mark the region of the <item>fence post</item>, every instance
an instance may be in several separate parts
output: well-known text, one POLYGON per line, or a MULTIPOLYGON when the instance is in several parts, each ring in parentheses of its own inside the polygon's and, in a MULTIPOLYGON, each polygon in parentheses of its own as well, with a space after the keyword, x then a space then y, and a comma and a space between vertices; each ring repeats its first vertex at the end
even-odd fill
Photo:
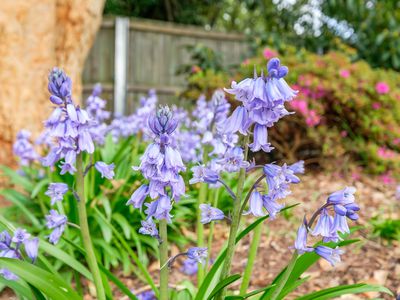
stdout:
POLYGON ((115 73, 114 82, 114 115, 121 115, 125 114, 127 87, 127 62, 129 42, 129 18, 123 17, 117 17, 115 22, 115 54, 114 75, 115 73))

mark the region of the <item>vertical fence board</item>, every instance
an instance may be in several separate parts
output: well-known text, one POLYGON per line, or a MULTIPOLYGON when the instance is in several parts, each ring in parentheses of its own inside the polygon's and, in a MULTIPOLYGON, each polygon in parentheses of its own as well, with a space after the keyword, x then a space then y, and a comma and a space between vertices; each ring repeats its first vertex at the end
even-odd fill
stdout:
MULTIPOLYGON (((221 53, 224 65, 228 67, 241 62, 249 50, 249 46, 243 35, 217 32, 213 31, 206 31, 199 27, 173 24, 165 22, 132 18, 130 22, 127 75, 128 90, 126 100, 126 106, 127 112, 132 112, 140 96, 146 94, 148 89, 152 88, 156 89, 162 103, 176 101, 176 94, 185 87, 184 76, 175 74, 180 66, 191 63, 190 55, 185 46, 201 43, 221 53)), ((115 30, 115 19, 105 18, 86 62, 83 74, 84 90, 84 96, 88 96, 94 83, 101 82, 104 87, 104 94, 110 102, 112 102, 114 80, 115 30)), ((108 103, 108 107, 113 107, 112 103, 108 103)))

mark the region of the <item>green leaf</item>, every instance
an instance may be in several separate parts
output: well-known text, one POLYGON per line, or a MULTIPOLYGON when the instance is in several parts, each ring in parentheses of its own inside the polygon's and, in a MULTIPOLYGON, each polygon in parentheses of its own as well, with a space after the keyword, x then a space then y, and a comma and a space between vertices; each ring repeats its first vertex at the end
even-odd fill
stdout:
POLYGON ((126 238, 127 239, 129 240, 131 235, 131 231, 132 229, 129 223, 125 217, 118 213, 114 213, 112 216, 112 220, 116 222, 121 228, 126 238))
POLYGON ((35 287, 50 298, 60 300, 80 300, 81 298, 77 293, 70 288, 70 286, 56 276, 33 265, 29 263, 22 261, 13 259, 5 258, 0 258, 0 264, 1 268, 6 268, 27 282, 35 287))
MULTIPOLYGON (((213 279, 220 267, 225 258, 226 254, 226 245, 221 251, 218 257, 204 279, 200 287, 196 296, 195 300, 203 300, 208 289, 213 279)), ((269 214, 265 216, 260 218, 255 221, 247 227, 241 232, 240 232, 236 238, 235 245, 244 237, 254 229, 259 224, 268 218, 269 218, 269 214)), ((281 212, 292 208, 300 204, 293 204, 295 205, 288 206, 282 209, 281 212)))
POLYGON ((88 269, 82 264, 72 256, 62 250, 43 240, 40 240, 39 247, 45 252, 56 258, 62 262, 78 272, 85 277, 90 280, 93 280, 92 275, 88 269))
POLYGON ((19 280, 13 281, 7 280, 2 276, 0 276, 0 283, 1 283, 6 286, 7 286, 13 290, 16 294, 24 297, 28 299, 34 299, 34 296, 31 289, 28 284, 24 281, 23 280, 19 280))
POLYGON ((134 300, 138 300, 136 296, 115 276, 103 266, 104 265, 99 264, 99 267, 102 272, 107 276, 107 278, 113 282, 129 299, 134 300))
POLYGON ((50 180, 46 178, 42 180, 35 185, 31 193, 31 197, 32 199, 36 197, 42 189, 43 187, 48 185, 50 181, 50 180))
POLYGON ((27 198, 23 195, 14 190, 10 189, 3 189, 5 190, 0 190, 0 195, 4 196, 5 198, 17 206, 26 217, 31 221, 34 226, 39 226, 40 224, 36 217, 34 216, 26 206, 27 202, 27 198))
POLYGON ((4 171, 3 172, 3 174, 7 175, 11 180, 13 183, 24 188, 25 190, 26 191, 30 193, 33 189, 34 185, 32 182, 25 177, 19 174, 14 170, 5 166, 0 166, 0 170, 4 171))
POLYGON ((380 292, 388 294, 394 296, 392 292, 385 287, 378 285, 372 285, 361 283, 357 284, 340 286, 326 289, 322 290, 303 296, 296 298, 296 300, 322 300, 331 299, 343 295, 350 294, 354 294, 368 292, 380 292))
POLYGON ((231 284, 241 278, 241 275, 237 274, 233 275, 232 275, 219 282, 212 291, 207 299, 208 300, 210 300, 216 295, 223 289, 231 284))

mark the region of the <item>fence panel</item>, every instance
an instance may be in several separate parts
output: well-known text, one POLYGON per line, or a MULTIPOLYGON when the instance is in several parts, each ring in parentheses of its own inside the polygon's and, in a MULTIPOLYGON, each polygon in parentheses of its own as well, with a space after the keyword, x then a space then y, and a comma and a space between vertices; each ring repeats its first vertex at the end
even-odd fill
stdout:
MULTIPOLYGON (((155 88, 162 102, 169 102, 177 100, 176 96, 185 86, 184 76, 175 74, 179 67, 190 62, 190 55, 185 46, 201 43, 222 54, 224 66, 240 63, 250 49, 243 35, 234 33, 227 33, 212 31, 207 31, 200 27, 181 25, 158 21, 131 18, 129 24, 127 68, 127 95, 125 101, 126 113, 132 112, 140 95, 146 94, 150 88, 155 88)), ((93 85, 98 82, 102 83, 104 90, 104 95, 109 101, 109 108, 113 109, 115 62, 115 18, 105 18, 87 60, 83 71, 84 97, 89 94, 93 85)))

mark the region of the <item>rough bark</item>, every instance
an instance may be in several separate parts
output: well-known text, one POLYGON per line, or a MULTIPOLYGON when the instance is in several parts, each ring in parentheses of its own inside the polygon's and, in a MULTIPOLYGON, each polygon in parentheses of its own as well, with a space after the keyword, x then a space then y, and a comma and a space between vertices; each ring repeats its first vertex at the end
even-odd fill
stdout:
POLYGON ((16 134, 20 129, 25 128, 32 131, 35 136, 43 129, 43 121, 48 115, 50 111, 47 88, 47 74, 54 65, 62 68, 72 77, 74 100, 80 101, 82 88, 81 77, 84 62, 93 42, 101 21, 104 0, 1 0, 0 5, 0 164, 10 165, 12 161, 12 144, 16 134))

